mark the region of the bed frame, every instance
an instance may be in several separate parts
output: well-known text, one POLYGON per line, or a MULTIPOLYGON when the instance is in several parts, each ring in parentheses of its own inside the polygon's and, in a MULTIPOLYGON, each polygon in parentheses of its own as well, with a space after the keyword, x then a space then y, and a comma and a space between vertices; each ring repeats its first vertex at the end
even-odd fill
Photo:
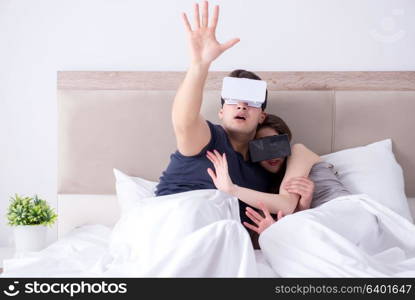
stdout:
MULTIPOLYGON (((171 121, 171 107, 176 92, 186 72, 148 72, 144 71, 118 72, 60 71, 57 78, 58 124, 58 238, 77 226, 97 223, 111 226, 118 220, 120 213, 115 194, 114 167, 130 175, 157 181, 169 161, 169 156, 176 148, 171 121)), ((300 142, 321 155, 347 148, 363 145, 391 137, 393 143, 393 150, 404 172, 406 193, 408 197, 415 197, 415 117, 415 72, 255 72, 268 83, 268 103, 267 112, 277 114, 285 120, 292 130, 294 142, 300 142)), ((228 72, 210 72, 206 84, 202 112, 205 118, 220 124, 217 114, 220 107, 220 92, 222 79, 228 72)), ((411 200, 410 205, 415 213, 415 201, 411 200)))

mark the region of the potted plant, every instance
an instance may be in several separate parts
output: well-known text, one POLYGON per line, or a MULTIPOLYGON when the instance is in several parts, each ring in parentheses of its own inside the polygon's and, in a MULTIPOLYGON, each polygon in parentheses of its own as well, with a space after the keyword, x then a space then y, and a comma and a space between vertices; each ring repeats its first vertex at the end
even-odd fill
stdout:
POLYGON ((15 226, 14 233, 15 246, 17 251, 37 251, 43 249, 46 244, 46 232, 47 226, 51 226, 56 221, 57 215, 45 200, 41 199, 36 195, 33 197, 22 197, 16 194, 10 199, 10 203, 7 214, 8 220, 8 225, 15 226))

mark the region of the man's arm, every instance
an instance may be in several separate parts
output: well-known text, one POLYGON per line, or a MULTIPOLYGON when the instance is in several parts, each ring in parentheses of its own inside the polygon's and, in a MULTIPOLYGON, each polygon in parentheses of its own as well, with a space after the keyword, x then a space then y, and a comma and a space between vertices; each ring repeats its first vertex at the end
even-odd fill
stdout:
POLYGON ((187 156, 198 154, 209 142, 211 138, 210 130, 206 121, 200 113, 203 96, 203 90, 210 65, 219 55, 239 41, 239 39, 233 39, 221 45, 216 39, 215 34, 219 12, 219 5, 215 6, 213 15, 210 26, 208 23, 208 2, 204 0, 202 11, 202 17, 199 16, 199 4, 194 5, 194 26, 193 30, 185 13, 181 14, 188 37, 191 55, 191 62, 184 80, 179 88, 174 100, 172 110, 172 121, 177 143, 177 147, 180 153, 187 156))
POLYGON ((192 64, 187 71, 186 76, 177 93, 173 103, 172 112, 172 120, 178 149, 181 154, 188 156, 197 154, 209 142, 211 137, 210 130, 206 121, 200 113, 202 101, 204 84, 208 73, 209 65, 192 64))
POLYGON ((312 195, 314 188, 313 182, 308 179, 308 176, 313 165, 319 161, 320 161, 320 156, 313 152, 302 144, 295 144, 292 148, 292 155, 287 158, 287 168, 279 191, 281 195, 289 195, 290 198, 297 199, 296 211, 309 208, 312 200, 312 195), (306 197, 302 196, 306 195, 306 197))

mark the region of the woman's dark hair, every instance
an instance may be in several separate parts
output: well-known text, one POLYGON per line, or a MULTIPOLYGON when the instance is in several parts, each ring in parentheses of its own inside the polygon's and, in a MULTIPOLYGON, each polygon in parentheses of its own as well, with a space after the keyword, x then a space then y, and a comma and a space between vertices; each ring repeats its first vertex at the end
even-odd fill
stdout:
POLYGON ((268 127, 273 129, 279 134, 287 134, 290 142, 292 138, 292 134, 288 126, 285 122, 284 120, 277 116, 272 114, 267 114, 267 115, 263 122, 257 126, 257 131, 261 129, 261 128, 268 127))
MULTIPOLYGON (((257 131, 263 128, 271 128, 275 130, 279 134, 287 134, 290 142, 292 138, 292 134, 288 126, 283 119, 275 115, 271 114, 267 114, 267 115, 263 122, 257 126, 257 131)), ((269 190, 270 193, 275 193, 275 194, 279 192, 279 188, 285 174, 286 170, 287 163, 287 159, 285 159, 283 164, 280 169, 276 174, 272 174, 272 183, 269 190)))
MULTIPOLYGON (((262 80, 259 76, 252 72, 245 70, 241 69, 237 69, 229 73, 228 77, 243 78, 258 80, 262 80)), ((265 100, 261 107, 263 111, 265 110, 267 103, 267 97, 268 93, 266 89, 266 91, 265 100)), ((221 96, 221 104, 223 108, 224 100, 221 96)))

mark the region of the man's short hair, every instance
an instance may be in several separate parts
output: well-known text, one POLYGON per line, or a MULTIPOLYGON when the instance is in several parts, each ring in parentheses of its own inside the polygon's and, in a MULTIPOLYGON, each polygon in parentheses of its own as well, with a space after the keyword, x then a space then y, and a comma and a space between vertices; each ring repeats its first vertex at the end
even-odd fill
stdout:
MULTIPOLYGON (((244 78, 258 80, 262 80, 259 76, 252 72, 245 70, 241 69, 237 69, 233 71, 227 76, 231 77, 240 78, 244 78)), ((264 111, 266 107, 267 103, 267 98, 268 92, 266 89, 265 100, 261 106, 262 110, 264 111)), ((221 96, 221 103, 222 107, 225 102, 223 98, 221 96)))

